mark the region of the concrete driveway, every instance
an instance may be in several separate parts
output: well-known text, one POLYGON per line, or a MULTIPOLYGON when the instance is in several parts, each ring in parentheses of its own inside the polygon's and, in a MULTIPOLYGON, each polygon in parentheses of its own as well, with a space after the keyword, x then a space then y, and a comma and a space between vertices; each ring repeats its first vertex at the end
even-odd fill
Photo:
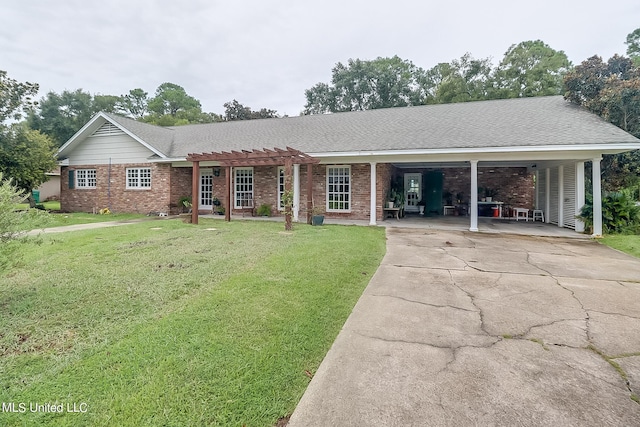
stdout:
POLYGON ((640 426, 640 261, 589 240, 408 229, 387 229, 387 254, 320 367, 289 422, 289 427, 337 426, 640 426))

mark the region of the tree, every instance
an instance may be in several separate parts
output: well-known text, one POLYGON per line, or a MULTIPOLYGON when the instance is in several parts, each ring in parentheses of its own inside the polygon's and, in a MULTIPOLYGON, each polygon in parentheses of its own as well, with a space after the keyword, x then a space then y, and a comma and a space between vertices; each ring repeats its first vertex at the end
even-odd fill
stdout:
POLYGON ((94 95, 92 102, 91 109, 94 114, 101 111, 109 113, 124 114, 124 110, 122 108, 123 101, 122 97, 113 95, 94 95))
POLYGON ((201 112, 201 105, 198 100, 188 95, 185 90, 181 86, 171 83, 162 83, 157 89, 154 98, 150 99, 147 106, 150 111, 158 116, 167 115, 177 117, 179 113, 195 109, 201 112))
MULTIPOLYGON (((565 91, 565 99, 582 106, 599 115, 608 121, 637 137, 640 137, 640 69, 634 66, 630 59, 616 55, 604 63, 599 56, 594 56, 584 61, 565 76, 564 83, 565 91)), ((608 191, 613 191, 625 187, 636 184, 640 175, 640 150, 616 155, 604 155, 602 168, 603 188, 608 191)))
POLYGON ((147 106, 150 114, 142 118, 143 121, 162 126, 173 126, 197 123, 210 123, 215 121, 219 121, 219 116, 211 113, 206 113, 202 112, 200 101, 193 97, 187 94, 185 90, 181 86, 171 83, 163 83, 157 89, 154 97, 148 101, 147 106))
POLYGON ((571 63, 564 52, 555 50, 540 40, 525 41, 510 47, 495 71, 496 92, 494 97, 499 98, 529 97, 536 96, 558 95, 562 93, 563 76, 571 68, 571 63))
POLYGON ((405 106, 421 104, 424 98, 424 94, 419 83, 420 75, 424 72, 409 61, 395 56, 391 58, 379 57, 375 60, 365 61, 358 59, 349 59, 347 65, 338 62, 332 70, 331 84, 319 83, 304 92, 307 100, 303 114, 317 114, 331 112, 352 111, 405 106))
POLYGON ((8 119, 19 120, 22 116, 23 111, 29 111, 35 104, 33 98, 37 93, 39 88, 38 84, 28 82, 22 83, 8 77, 6 71, 0 70, 0 125, 8 119))
POLYGON ((223 105, 225 108, 224 119, 225 121, 248 120, 255 119, 274 118, 278 117, 276 109, 274 110, 263 108, 257 111, 253 111, 250 107, 246 107, 235 100, 228 102, 223 105))
POLYGON ((437 65, 426 73, 428 82, 437 86, 433 87, 425 87, 425 93, 435 93, 433 98, 427 98, 428 103, 445 103, 475 101, 489 98, 490 91, 493 86, 491 74, 492 69, 490 59, 474 59, 470 53, 467 53, 458 60, 453 60, 450 64, 442 63, 437 65))
POLYGON ((120 110, 126 115, 137 120, 140 120, 149 112, 148 107, 148 93, 140 88, 129 90, 129 94, 120 96, 120 110))
POLYGON ((627 45, 627 54, 633 61, 636 65, 640 66, 640 27, 631 33, 627 35, 625 44, 627 45))
MULTIPOLYGON (((31 193, 32 189, 37 187, 48 179, 46 173, 54 169, 57 164, 55 158, 55 148, 51 139, 38 131, 29 129, 25 123, 14 125, 0 133, 0 171, 4 176, 12 179, 16 186, 27 193, 31 193)), ((34 199, 30 197, 31 207, 35 206, 34 199)))
POLYGON ((52 138, 56 146, 61 146, 83 126, 87 123, 92 116, 97 112, 94 106, 92 97, 90 93, 78 89, 72 92, 66 90, 59 94, 50 91, 40 102, 38 111, 32 112, 28 118, 28 124, 33 130, 38 130, 52 138))

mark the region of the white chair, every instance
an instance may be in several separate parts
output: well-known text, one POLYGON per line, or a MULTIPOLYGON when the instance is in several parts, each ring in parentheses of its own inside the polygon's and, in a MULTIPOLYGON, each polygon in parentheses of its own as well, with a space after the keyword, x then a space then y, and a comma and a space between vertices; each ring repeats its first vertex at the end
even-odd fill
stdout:
POLYGON ((446 205, 447 206, 443 206, 443 214, 446 216, 450 215, 454 215, 454 213, 455 207, 446 205))
POLYGON ((515 207, 514 210, 515 218, 517 222, 520 218, 524 218, 528 223, 529 213, 529 209, 525 208, 521 208, 515 207))
POLYGON ((534 223, 537 219, 540 219, 541 222, 544 222, 544 214, 543 210, 538 209, 534 209, 536 210, 533 210, 533 219, 534 223))

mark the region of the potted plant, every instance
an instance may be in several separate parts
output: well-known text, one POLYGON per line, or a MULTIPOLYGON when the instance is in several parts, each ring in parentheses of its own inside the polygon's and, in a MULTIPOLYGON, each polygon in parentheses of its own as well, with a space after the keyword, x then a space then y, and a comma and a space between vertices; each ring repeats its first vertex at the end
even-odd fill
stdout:
POLYGON ((181 213, 191 213, 192 203, 192 201, 191 196, 183 196, 179 198, 178 202, 178 206, 181 210, 181 213))
POLYGON ((312 226, 319 226, 323 225, 324 219, 324 210, 323 208, 314 206, 311 210, 312 218, 312 226))
POLYGON ((499 192, 495 189, 490 188, 486 187, 484 191, 486 200, 488 202, 492 202, 494 197, 496 197, 498 193, 499 192))
POLYGON ((257 215, 259 216, 266 217, 270 217, 271 215, 271 206, 267 204, 262 204, 258 207, 257 211, 257 215))
POLYGON ((424 215, 425 205, 426 207, 426 201, 423 199, 417 203, 417 205, 419 209, 419 215, 424 215))

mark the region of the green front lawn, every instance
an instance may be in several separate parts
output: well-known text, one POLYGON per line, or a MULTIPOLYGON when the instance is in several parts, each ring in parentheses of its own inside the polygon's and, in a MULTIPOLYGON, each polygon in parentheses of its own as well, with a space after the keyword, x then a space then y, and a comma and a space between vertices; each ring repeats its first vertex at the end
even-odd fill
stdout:
POLYGON ((606 245, 624 252, 634 256, 640 258, 640 235, 607 235, 600 240, 600 241, 606 245))
POLYGON ((316 227, 297 225, 292 233, 284 233, 282 223, 203 220, 197 227, 174 220, 134 224, 120 227, 42 236, 42 244, 20 245, 20 264, 0 274, 0 402, 27 402, 26 413, 0 412, 0 425, 111 426, 184 426, 191 425, 270 426, 293 410, 309 382, 308 373, 314 373, 378 265, 386 248, 383 228, 334 226, 316 227), (86 405, 87 413, 30 413, 29 402, 86 405))
POLYGON ((113 214, 103 215, 79 212, 73 213, 48 213, 42 212, 43 215, 39 217, 36 224, 30 223, 32 222, 22 224, 21 230, 28 230, 36 228, 48 228, 71 225, 91 223, 115 221, 124 221, 145 218, 146 215, 139 214, 130 214, 126 213, 120 214, 113 214))

